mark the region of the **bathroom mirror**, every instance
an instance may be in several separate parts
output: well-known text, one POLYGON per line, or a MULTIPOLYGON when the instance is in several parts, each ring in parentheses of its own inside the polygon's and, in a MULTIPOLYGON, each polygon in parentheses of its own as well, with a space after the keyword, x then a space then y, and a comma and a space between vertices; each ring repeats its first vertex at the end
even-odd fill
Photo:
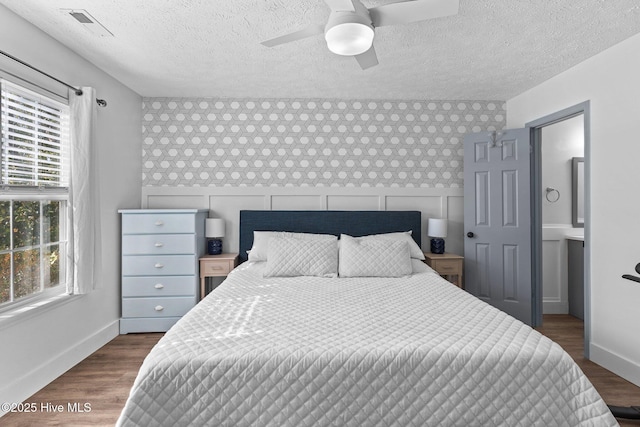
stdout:
POLYGON ((584 228, 584 157, 572 157, 572 219, 573 227, 578 228, 584 228))

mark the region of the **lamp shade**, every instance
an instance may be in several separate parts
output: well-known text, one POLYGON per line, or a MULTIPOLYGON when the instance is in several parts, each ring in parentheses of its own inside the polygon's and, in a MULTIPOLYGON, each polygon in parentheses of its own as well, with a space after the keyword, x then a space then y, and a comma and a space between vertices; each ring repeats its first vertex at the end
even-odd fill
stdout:
POLYGON ((225 224, 224 219, 220 218, 207 218, 205 226, 205 234, 207 238, 219 238, 225 236, 225 224))
POLYGON ((429 218, 428 221, 428 237, 443 238, 447 236, 447 220, 443 219, 429 218))

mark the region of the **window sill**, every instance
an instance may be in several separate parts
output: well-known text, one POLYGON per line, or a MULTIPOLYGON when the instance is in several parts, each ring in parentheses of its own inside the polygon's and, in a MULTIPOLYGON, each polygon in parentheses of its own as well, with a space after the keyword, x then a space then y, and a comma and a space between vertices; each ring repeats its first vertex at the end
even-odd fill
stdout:
POLYGON ((81 297, 81 295, 70 295, 65 292, 60 294, 45 296, 33 300, 27 303, 0 313, 0 330, 15 324, 40 315, 45 312, 66 304, 81 297))

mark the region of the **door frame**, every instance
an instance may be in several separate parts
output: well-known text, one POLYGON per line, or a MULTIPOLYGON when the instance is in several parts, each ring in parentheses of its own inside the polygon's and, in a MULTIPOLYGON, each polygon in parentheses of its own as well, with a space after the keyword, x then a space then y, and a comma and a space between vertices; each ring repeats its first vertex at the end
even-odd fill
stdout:
POLYGON ((591 145, 590 136, 590 102, 588 100, 527 123, 525 126, 531 128, 531 142, 532 146, 531 165, 531 204, 533 216, 532 221, 532 278, 534 325, 542 325, 542 184, 542 166, 541 143, 542 128, 582 114, 584 121, 584 141, 585 203, 584 233, 585 239, 584 254, 584 356, 589 360, 590 350, 591 324, 590 297, 591 293, 591 249, 591 218, 590 210, 591 180, 590 149, 591 145))

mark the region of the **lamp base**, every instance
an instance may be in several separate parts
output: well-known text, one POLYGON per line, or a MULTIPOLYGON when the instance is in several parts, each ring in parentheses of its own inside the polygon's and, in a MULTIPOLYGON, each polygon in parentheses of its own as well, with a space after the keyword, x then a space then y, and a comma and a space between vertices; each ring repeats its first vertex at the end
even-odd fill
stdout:
POLYGON ((443 254, 445 251, 445 243, 444 239, 440 238, 432 238, 430 242, 430 247, 431 253, 438 254, 443 254))
POLYGON ((218 255, 222 253, 222 240, 218 239, 212 239, 208 240, 208 254, 211 255, 218 255))

